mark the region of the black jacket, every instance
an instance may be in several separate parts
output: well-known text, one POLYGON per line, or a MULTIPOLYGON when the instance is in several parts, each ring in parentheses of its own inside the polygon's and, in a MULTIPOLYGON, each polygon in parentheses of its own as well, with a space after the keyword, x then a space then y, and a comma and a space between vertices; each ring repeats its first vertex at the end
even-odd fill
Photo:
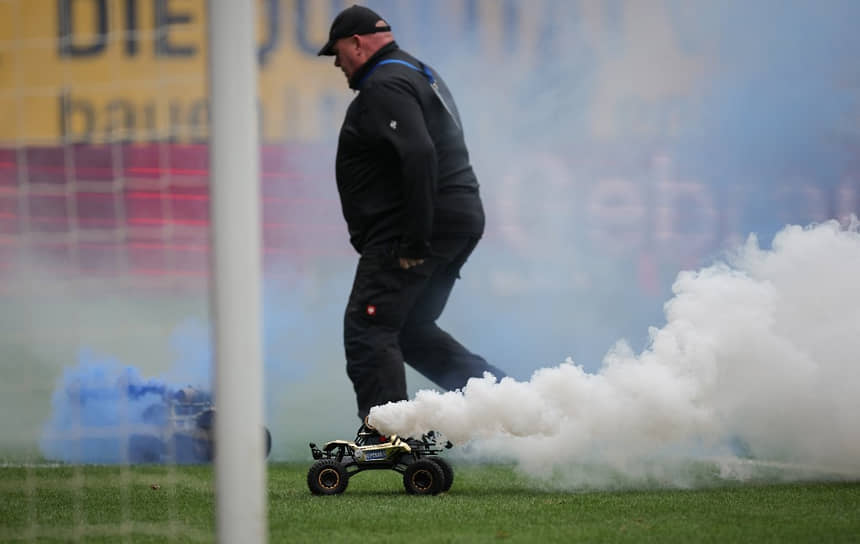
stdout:
POLYGON ((425 68, 421 62, 391 43, 381 49, 353 74, 349 86, 359 92, 348 108, 339 138, 336 162, 336 178, 344 217, 347 223, 352 245, 360 254, 372 250, 395 250, 398 257, 422 258, 432 253, 431 239, 455 236, 481 236, 484 226, 484 216, 476 177, 470 164, 458 113, 449 89, 436 72, 429 69, 444 100, 444 104, 434 90, 427 75, 404 64, 408 63, 420 69, 425 68))

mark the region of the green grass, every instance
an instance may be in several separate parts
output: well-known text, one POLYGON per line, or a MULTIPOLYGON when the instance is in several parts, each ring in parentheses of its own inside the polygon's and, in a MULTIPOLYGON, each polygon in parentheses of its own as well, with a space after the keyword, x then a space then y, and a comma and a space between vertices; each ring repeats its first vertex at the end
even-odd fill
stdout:
MULTIPOLYGON (((860 483, 745 484, 718 482, 699 490, 661 489, 563 492, 544 488, 506 466, 469 465, 456 467, 456 480, 451 492, 433 497, 416 497, 405 494, 399 474, 389 471, 362 473, 351 480, 345 495, 329 497, 311 496, 305 483, 307 464, 273 464, 269 466, 268 508, 271 542, 592 542, 860 542, 860 483)), ((214 487, 211 467, 58 467, 0 467, 0 541, 84 542, 206 542, 214 540, 214 487)))

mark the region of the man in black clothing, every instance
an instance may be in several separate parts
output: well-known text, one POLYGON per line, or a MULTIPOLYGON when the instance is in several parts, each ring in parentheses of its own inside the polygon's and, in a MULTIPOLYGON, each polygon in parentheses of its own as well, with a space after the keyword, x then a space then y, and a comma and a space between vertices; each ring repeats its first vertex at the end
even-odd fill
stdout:
POLYGON ((340 13, 332 23, 329 39, 318 55, 335 56, 334 65, 344 72, 350 88, 358 93, 349 106, 340 132, 336 161, 336 177, 342 208, 352 245, 361 254, 344 318, 344 339, 348 373, 356 392, 359 417, 364 420, 373 406, 407 399, 404 360, 426 377, 447 390, 462 388, 468 379, 489 372, 501 379, 505 374, 471 352, 436 325, 459 273, 484 231, 484 216, 477 179, 471 167, 457 108, 446 85, 436 72, 398 47, 388 25, 375 11, 355 5, 340 13))

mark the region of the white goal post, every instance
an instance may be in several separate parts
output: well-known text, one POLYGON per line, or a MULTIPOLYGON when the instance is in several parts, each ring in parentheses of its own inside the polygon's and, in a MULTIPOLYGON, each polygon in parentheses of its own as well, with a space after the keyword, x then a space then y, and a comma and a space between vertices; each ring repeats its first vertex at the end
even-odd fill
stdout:
POLYGON ((259 154, 256 103, 257 97, 257 68, 255 52, 255 3, 247 0, 208 0, 209 92, 211 108, 210 143, 210 172, 212 268, 211 305, 213 324, 215 397, 217 401, 215 471, 217 540, 226 543, 263 543, 267 541, 266 475, 263 436, 262 340, 261 315, 261 225, 259 175, 259 154))

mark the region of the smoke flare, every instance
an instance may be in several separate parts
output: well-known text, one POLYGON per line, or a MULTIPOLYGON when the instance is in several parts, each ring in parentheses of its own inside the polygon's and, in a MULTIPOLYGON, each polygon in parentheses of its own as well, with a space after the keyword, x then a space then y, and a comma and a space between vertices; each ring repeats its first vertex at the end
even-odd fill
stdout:
POLYGON ((744 456, 783 462, 838 467, 860 475, 860 430, 855 421, 860 409, 860 374, 857 370, 860 341, 860 236, 856 217, 845 227, 834 221, 807 227, 787 226, 775 236, 771 249, 762 249, 754 235, 723 261, 697 271, 681 271, 673 286, 674 297, 664 305, 666 324, 661 328, 651 328, 649 346, 637 355, 623 340, 610 349, 597 373, 589 373, 569 359, 558 367, 538 369, 527 383, 487 376, 472 380, 461 390, 444 393, 420 390, 413 399, 372 408, 369 421, 384 432, 413 436, 434 429, 458 444, 476 440, 473 452, 502 451, 532 473, 547 473, 573 463, 602 463, 628 474, 654 459, 700 458, 742 450, 744 456))

